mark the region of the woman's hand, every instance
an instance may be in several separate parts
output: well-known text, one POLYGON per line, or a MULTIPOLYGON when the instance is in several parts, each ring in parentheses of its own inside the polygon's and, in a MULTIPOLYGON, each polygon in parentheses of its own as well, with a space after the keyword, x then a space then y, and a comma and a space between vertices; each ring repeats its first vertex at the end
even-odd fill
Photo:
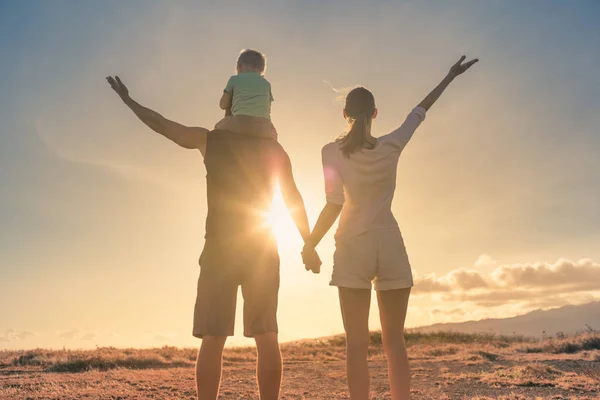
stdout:
POLYGON ((450 68, 450 70, 448 74, 450 77, 454 78, 459 75, 460 75, 466 71, 473 65, 479 61, 478 59, 474 59, 470 61, 463 63, 463 62, 466 58, 465 54, 450 68))
POLYGON ((463 63, 466 58, 467 57, 463 55, 450 69, 446 77, 417 105, 428 111, 431 107, 438 99, 451 82, 455 79, 454 78, 468 70, 472 65, 479 61, 478 59, 474 59, 470 61, 463 63))

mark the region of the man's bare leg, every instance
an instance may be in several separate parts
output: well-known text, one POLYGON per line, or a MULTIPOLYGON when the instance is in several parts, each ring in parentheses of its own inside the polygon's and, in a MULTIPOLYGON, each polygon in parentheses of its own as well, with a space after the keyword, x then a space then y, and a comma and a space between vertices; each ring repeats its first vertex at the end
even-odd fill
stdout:
POLYGON ((255 336, 258 355, 257 366, 257 378, 260 396, 260 400, 277 400, 279 397, 282 374, 282 362, 277 333, 267 333, 255 336))
POLYGON ((222 359, 223 350, 226 340, 226 336, 205 336, 202 341, 202 344, 198 354, 196 365, 196 381, 198 400, 216 400, 218 395, 221 377, 222 359))

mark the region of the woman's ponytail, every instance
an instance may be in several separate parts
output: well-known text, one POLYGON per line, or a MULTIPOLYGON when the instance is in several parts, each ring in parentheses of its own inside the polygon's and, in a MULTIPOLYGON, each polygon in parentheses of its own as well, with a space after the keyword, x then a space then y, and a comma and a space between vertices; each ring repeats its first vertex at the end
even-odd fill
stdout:
POLYGON ((344 155, 348 156, 364 147, 365 141, 365 135, 368 128, 368 118, 366 113, 362 113, 355 118, 352 118, 350 123, 351 125, 350 129, 347 133, 341 140, 341 149, 344 155))
POLYGON ((375 111, 374 97, 369 90, 359 87, 352 90, 347 96, 346 101, 345 112, 351 126, 349 131, 340 140, 340 148, 344 155, 348 157, 353 153, 362 149, 365 145, 370 123, 375 111))

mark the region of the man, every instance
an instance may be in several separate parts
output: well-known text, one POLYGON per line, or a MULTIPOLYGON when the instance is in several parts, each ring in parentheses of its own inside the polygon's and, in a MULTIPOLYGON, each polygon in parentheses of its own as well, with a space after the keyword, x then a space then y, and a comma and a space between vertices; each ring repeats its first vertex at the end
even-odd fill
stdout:
MULTIPOLYGON (((282 364, 278 341, 276 313, 279 284, 279 259, 276 245, 271 231, 265 224, 264 216, 271 203, 276 180, 278 180, 284 200, 301 235, 306 240, 310 235, 309 225, 303 201, 295 183, 288 155, 275 140, 256 138, 225 131, 211 131, 198 127, 188 127, 167 119, 154 111, 142 106, 131 98, 127 88, 118 77, 107 77, 109 84, 125 103, 148 127, 184 148, 199 150, 204 157, 207 173, 208 214, 206 224, 206 243, 200 259, 201 270, 194 316, 193 335, 203 339, 196 363, 196 381, 199 400, 217 399, 221 377, 222 353, 227 337, 233 334, 237 289, 241 286, 244 299, 244 335, 255 339, 258 353, 257 374, 260 398, 264 400, 278 399, 282 372, 282 364)), ((304 255, 307 270, 317 271, 321 263, 316 253, 304 255)))

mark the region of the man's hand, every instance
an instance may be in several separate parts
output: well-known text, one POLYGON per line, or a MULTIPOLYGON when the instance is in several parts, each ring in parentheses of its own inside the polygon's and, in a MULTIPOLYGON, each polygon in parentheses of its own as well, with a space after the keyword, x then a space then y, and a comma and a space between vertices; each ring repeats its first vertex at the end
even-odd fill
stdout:
POLYGON ((302 254, 303 263, 305 264, 305 268, 307 271, 311 271, 315 274, 320 273, 320 266, 323 264, 314 247, 310 247, 305 245, 301 254, 302 254))
POLYGON ((111 87, 119 96, 126 104, 130 99, 129 92, 127 88, 122 82, 118 76, 114 77, 110 76, 106 78, 111 87))
POLYGON ((462 62, 467 58, 463 55, 450 69, 448 75, 453 78, 459 75, 460 75, 466 71, 474 64, 479 61, 478 59, 474 59, 465 63, 462 62))

